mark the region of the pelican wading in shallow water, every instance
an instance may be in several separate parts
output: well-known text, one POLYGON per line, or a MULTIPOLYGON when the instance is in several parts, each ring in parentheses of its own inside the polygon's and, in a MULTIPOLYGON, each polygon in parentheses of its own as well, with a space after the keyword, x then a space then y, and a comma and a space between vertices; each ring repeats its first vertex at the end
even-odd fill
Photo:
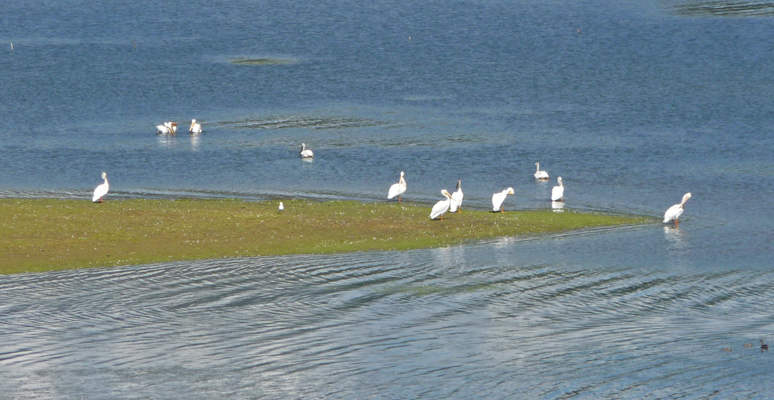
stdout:
POLYGON ((389 187, 387 199, 392 199, 397 196, 399 198, 399 202, 403 202, 401 196, 406 192, 407 186, 406 182, 404 178, 404 171, 401 171, 400 175, 399 182, 394 184, 389 187))
POLYGON ((449 209, 451 202, 451 196, 447 190, 443 189, 441 192, 442 195, 446 196, 446 199, 438 202, 432 208, 430 216, 431 220, 435 219, 439 217, 443 221, 443 214, 449 209))
POLYGON ((681 203, 672 206, 665 212, 664 219, 663 223, 667 223, 673 221, 675 228, 677 228, 679 224, 679 218, 683 212, 685 203, 691 198, 691 193, 686 193, 683 197, 681 203))
POLYGON ((538 180, 549 180, 549 176, 546 171, 541 171, 539 168, 539 162, 535 162, 536 167, 536 171, 534 175, 535 179, 538 180))
POLYGON ((306 147, 305 143, 302 143, 302 146, 299 154, 301 158, 314 158, 314 155, 311 149, 306 149, 306 147))
POLYGON ((102 172, 102 178, 104 182, 96 187, 93 194, 92 202, 97 203, 103 203, 103 197, 108 193, 109 189, 109 184, 107 178, 106 172, 102 172))
POLYGON ((456 190, 451 196, 450 212, 453 213, 457 212, 461 212, 461 206, 463 199, 464 195, 461 188, 461 179, 458 179, 456 190))
POLYGON ((202 132, 202 129, 200 124, 196 123, 196 119, 192 119, 192 121, 191 125, 189 129, 189 133, 193 134, 197 134, 202 132))
POLYGON ((502 205, 507 195, 514 195, 514 189, 510 187, 500 192, 494 193, 492 197, 493 212, 501 211, 499 212, 504 212, 504 208, 502 205))
POLYGON ((552 192, 551 199, 553 201, 564 201, 563 197, 564 189, 561 176, 557 178, 558 185, 552 188, 552 192))
POLYGON ((156 128, 157 133, 162 134, 174 134, 176 133, 177 123, 173 122, 165 122, 161 125, 158 125, 156 128))

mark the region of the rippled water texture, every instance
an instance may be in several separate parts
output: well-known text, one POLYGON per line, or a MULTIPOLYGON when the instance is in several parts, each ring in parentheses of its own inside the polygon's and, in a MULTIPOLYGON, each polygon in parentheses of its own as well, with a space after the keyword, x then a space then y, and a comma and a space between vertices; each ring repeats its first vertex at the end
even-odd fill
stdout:
POLYGON ((467 208, 489 208, 492 193, 513 187, 508 209, 550 208, 550 190, 560 175, 565 185, 565 209, 596 210, 657 216, 691 192, 679 229, 658 225, 408 252, 220 260, 0 277, 0 398, 482 398, 773 398, 768 384, 774 353, 760 352, 758 340, 772 341, 774 165, 772 158, 774 31, 769 2, 596 1, 208 2, 36 2, 9 0, 0 4, 0 197, 90 198, 103 170, 110 180, 109 202, 131 197, 235 197, 251 199, 340 198, 380 201, 404 170, 408 187, 404 200, 432 203, 461 179, 467 208), (176 120, 182 132, 175 136, 154 134, 156 124, 176 120), (313 162, 302 162, 297 154, 303 141, 316 153, 313 162), (552 176, 548 183, 532 180, 535 161, 552 176), (191 136, 185 131, 194 117, 205 132, 191 136))

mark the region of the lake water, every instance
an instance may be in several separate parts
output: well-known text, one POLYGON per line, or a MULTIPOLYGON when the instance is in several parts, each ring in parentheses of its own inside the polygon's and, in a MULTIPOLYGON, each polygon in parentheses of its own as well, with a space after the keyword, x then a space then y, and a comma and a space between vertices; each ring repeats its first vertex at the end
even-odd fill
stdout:
POLYGON ((433 203, 461 177, 466 208, 489 208, 491 194, 511 185, 516 193, 505 201, 511 209, 550 208, 549 194, 559 175, 565 181, 565 208, 661 216, 687 192, 693 193, 678 229, 657 225, 522 240, 510 239, 430 250, 220 260, 5 276, 0 277, 0 395, 5 398, 537 398, 774 398, 769 380, 774 354, 759 351, 759 340, 774 341, 774 212, 774 73, 774 3, 658 1, 526 1, 276 2, 254 1, 100 2, 7 0, 0 7, 0 197, 81 198, 87 202, 105 170, 112 186, 107 202, 132 197, 237 197, 249 199, 342 198, 381 201, 403 170, 408 183, 407 200, 433 203), (180 122, 181 133, 173 137, 154 134, 163 121, 180 122), (549 183, 532 181, 535 161, 553 177, 549 183), (311 164, 297 158, 302 141, 316 152, 311 164), (191 137, 186 130, 193 117, 203 124, 204 134, 191 137))

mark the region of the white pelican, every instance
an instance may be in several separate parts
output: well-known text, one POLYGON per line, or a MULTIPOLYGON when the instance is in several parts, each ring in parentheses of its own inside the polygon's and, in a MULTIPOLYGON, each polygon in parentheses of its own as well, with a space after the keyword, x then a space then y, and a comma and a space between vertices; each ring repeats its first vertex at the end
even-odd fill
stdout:
POLYGON ((399 182, 394 184, 390 186, 388 193, 388 199, 392 199, 397 196, 399 198, 399 202, 402 202, 402 197, 401 199, 402 194, 406 192, 407 188, 406 182, 404 178, 404 172, 401 170, 399 182))
POLYGON ((196 134, 201 133, 202 131, 201 125, 197 123, 195 119, 192 119, 192 121, 191 125, 189 129, 189 133, 196 134))
POLYGON ((558 186, 554 186, 552 189, 551 200, 554 201, 563 201, 563 197, 564 189, 561 177, 557 177, 558 186))
POLYGON ((103 198, 108 192, 109 188, 109 184, 107 178, 106 172, 102 172, 102 178, 104 182, 96 187, 94 191, 92 201, 95 203, 104 203, 103 198))
POLYGON ((535 179, 538 180, 549 180, 549 176, 546 171, 541 171, 539 168, 539 162, 535 162, 536 167, 536 171, 534 175, 535 179))
POLYGON ((299 153, 301 158, 313 158, 314 156, 312 150, 308 149, 306 149, 306 147, 305 143, 302 143, 302 147, 300 153, 299 153))
POLYGON ((438 202, 433 206, 430 216, 431 220, 440 217, 443 221, 443 214, 449 209, 451 202, 451 196, 445 188, 441 192, 442 195, 446 196, 446 199, 438 202))
POLYGON ((281 202, 280 201, 279 206, 278 210, 283 212, 284 208, 283 202, 281 202))
POLYGON ((674 226, 677 228, 679 224, 678 218, 680 217, 684 210, 684 206, 687 201, 691 198, 691 193, 686 193, 683 197, 681 203, 672 206, 665 212, 664 219, 663 223, 666 223, 670 221, 674 221, 674 226))
POLYGON ((451 196, 452 202, 451 200, 450 213, 461 212, 461 206, 464 195, 461 188, 461 179, 458 179, 456 190, 451 196))
POLYGON ((175 134, 176 132, 177 123, 173 122, 164 122, 163 125, 158 125, 156 128, 157 133, 162 134, 175 134))
POLYGON ((507 195, 514 195, 514 189, 510 187, 500 192, 495 193, 492 197, 493 211, 497 211, 504 212, 504 208, 502 205, 507 195))

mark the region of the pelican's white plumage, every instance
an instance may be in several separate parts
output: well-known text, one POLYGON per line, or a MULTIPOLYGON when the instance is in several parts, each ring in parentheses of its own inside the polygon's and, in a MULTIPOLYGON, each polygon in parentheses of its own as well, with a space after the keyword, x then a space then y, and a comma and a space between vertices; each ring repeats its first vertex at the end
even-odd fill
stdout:
POLYGON ((551 199, 553 201, 563 201, 563 197, 564 189, 561 176, 557 178, 558 185, 552 188, 552 192, 551 199))
POLYGON ((280 201, 279 206, 278 210, 283 212, 284 208, 283 202, 281 202, 280 201))
POLYGON ((399 202, 402 202, 402 197, 401 199, 402 194, 406 192, 407 187, 406 182, 404 178, 404 173, 402 170, 400 174, 399 182, 391 185, 388 191, 387 199, 392 199, 397 196, 399 198, 399 202))
POLYGON ((157 133, 162 134, 175 134, 176 132, 177 123, 173 122, 165 122, 161 125, 158 125, 156 128, 157 133))
POLYGON ((461 206, 463 199, 464 195, 461 188, 461 179, 458 179, 456 190, 451 196, 450 213, 454 213, 458 211, 461 212, 461 206))
POLYGON ((665 213, 663 222, 666 223, 673 220, 676 228, 679 224, 679 218, 683 212, 685 203, 691 198, 691 193, 686 193, 683 197, 681 203, 671 206, 665 213))
POLYGON ((536 168, 536 172, 534 176, 536 180, 548 180, 549 176, 546 171, 541 171, 539 168, 539 162, 535 162, 536 168))
POLYGON ((492 199, 493 211, 499 211, 504 212, 502 205, 507 195, 514 195, 514 189, 510 187, 501 192, 493 193, 492 199))
POLYGON ((202 131, 201 125, 198 123, 197 124, 195 119, 192 119, 192 121, 191 125, 189 129, 189 133, 196 134, 201 133, 202 131))
POLYGON ((430 218, 433 219, 440 217, 443 221, 443 214, 449 209, 451 202, 451 196, 445 188, 441 192, 442 195, 446 196, 446 199, 438 202, 434 205, 431 211, 430 218))
POLYGON ((99 202, 100 203, 104 202, 102 198, 108 193, 109 189, 109 184, 107 178, 106 172, 102 172, 102 178, 104 182, 96 187, 94 191, 92 201, 95 203, 99 202))
POLYGON ((300 153, 299 153, 301 158, 312 158, 315 156, 314 155, 311 149, 306 149, 306 147, 305 143, 302 143, 302 147, 300 153))

